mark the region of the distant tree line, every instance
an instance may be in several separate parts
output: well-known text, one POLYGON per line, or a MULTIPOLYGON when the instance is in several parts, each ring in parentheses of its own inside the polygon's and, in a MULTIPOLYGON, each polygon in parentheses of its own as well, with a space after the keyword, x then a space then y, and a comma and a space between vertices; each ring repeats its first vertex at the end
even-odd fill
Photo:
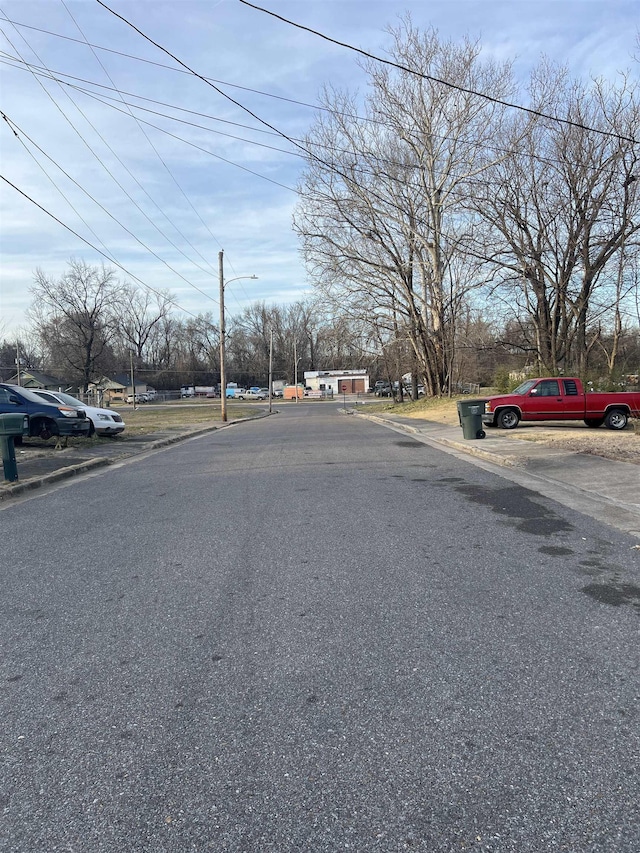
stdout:
MULTIPOLYGON (((17 359, 22 370, 36 369, 80 388, 105 376, 128 374, 132 364, 137 378, 160 390, 176 389, 185 384, 217 385, 219 381, 219 326, 210 312, 188 317, 174 315, 171 294, 142 292, 131 284, 118 281, 114 270, 73 260, 60 280, 49 279, 40 269, 35 275, 28 327, 16 338, 0 340, 0 379, 6 381, 16 374, 17 359)), ((305 370, 365 369, 373 379, 395 381, 410 373, 418 384, 425 380, 405 326, 398 322, 391 338, 380 313, 370 317, 350 311, 348 306, 335 311, 322 300, 308 300, 280 306, 257 301, 227 321, 227 378, 242 385, 267 383, 271 350, 273 378, 292 383, 296 373, 296 360, 300 382, 305 370)), ((480 309, 464 305, 456 319, 451 392, 460 391, 469 384, 508 385, 508 373, 536 366, 530 354, 537 330, 527 316, 503 324, 484 318, 480 309)), ((602 386, 616 387, 623 374, 637 373, 640 362, 640 336, 637 329, 622 328, 617 334, 600 325, 598 346, 591 350, 589 376, 602 386)))

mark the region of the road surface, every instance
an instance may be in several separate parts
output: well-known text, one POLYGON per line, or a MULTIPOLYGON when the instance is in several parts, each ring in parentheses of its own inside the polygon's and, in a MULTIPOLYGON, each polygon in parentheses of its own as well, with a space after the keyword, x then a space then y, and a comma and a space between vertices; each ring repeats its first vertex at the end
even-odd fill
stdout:
POLYGON ((640 574, 636 541, 476 466, 360 418, 341 415, 336 405, 302 403, 268 419, 242 423, 57 488, 0 510, 2 542, 0 851, 9 853, 120 853, 204 851, 477 851, 532 853, 551 851, 636 853, 640 836, 640 768, 639 683, 640 574))

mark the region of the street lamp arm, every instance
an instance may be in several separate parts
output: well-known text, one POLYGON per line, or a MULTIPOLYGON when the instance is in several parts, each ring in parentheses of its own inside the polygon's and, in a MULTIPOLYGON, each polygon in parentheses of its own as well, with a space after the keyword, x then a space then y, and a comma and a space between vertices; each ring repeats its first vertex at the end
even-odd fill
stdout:
POLYGON ((225 287, 229 284, 235 281, 243 279, 256 280, 259 278, 255 275, 251 275, 249 276, 241 276, 230 279, 225 280, 223 283, 223 287, 225 287))

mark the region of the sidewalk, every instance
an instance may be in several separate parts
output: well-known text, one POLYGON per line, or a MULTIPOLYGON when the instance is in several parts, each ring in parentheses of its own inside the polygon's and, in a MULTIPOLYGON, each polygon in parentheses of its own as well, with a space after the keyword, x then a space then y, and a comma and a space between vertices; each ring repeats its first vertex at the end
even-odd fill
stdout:
POLYGON ((476 463, 491 470, 498 466, 500 475, 527 488, 536 491, 640 539, 640 466, 630 463, 619 462, 588 454, 559 450, 545 445, 519 439, 508 431, 490 430, 483 440, 464 440, 460 427, 412 419, 395 415, 372 415, 358 408, 354 413, 394 429, 411 434, 418 440, 453 453, 471 456, 476 463))

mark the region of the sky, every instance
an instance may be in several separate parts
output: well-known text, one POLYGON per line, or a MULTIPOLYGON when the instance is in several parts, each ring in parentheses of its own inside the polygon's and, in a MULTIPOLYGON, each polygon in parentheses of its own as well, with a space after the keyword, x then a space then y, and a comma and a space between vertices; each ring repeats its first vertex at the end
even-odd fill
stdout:
MULTIPOLYGON (((299 139, 312 125, 323 85, 366 93, 366 79, 355 53, 234 0, 103 0, 121 19, 95 0, 1 0, 0 109, 5 117, 0 126, 0 339, 11 339, 27 328, 35 270, 59 279, 72 258, 115 268, 119 278, 149 291, 170 291, 175 313, 188 317, 219 310, 219 252, 224 251, 225 305, 227 317, 256 302, 284 305, 313 293, 291 224, 303 162, 291 144, 265 126, 299 139)), ((382 57, 391 45, 387 29, 408 11, 416 27, 437 29, 443 39, 479 38, 483 57, 512 62, 523 91, 529 72, 544 56, 567 67, 574 77, 613 77, 628 68, 638 75, 640 1, 622 0, 255 0, 255 4, 297 23, 382 57)))

